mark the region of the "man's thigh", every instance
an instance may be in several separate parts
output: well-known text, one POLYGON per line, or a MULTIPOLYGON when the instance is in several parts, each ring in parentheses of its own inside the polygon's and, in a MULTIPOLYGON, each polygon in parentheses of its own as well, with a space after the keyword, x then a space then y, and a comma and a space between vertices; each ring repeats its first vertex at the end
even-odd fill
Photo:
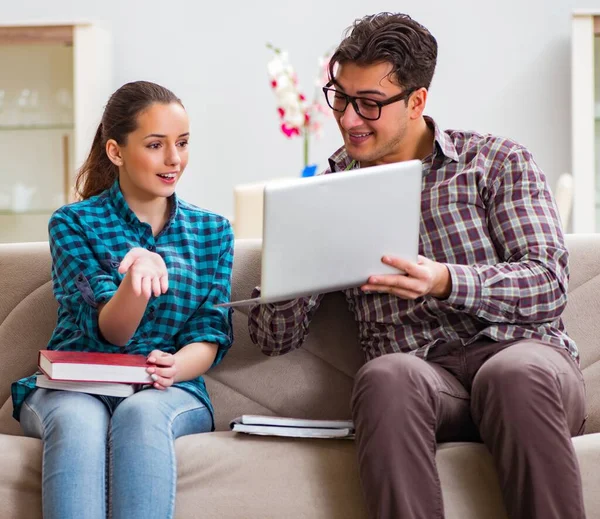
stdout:
MULTIPOLYGON (((539 387, 547 388, 548 393, 556 391, 566 417, 568 427, 573 436, 583 433, 585 418, 585 388, 583 376, 579 367, 566 350, 537 340, 518 340, 500 351, 484 362, 474 378, 474 390, 484 385, 493 386, 498 398, 517 398, 525 400, 532 397, 539 387)), ((484 410, 472 411, 479 414, 484 410)), ((477 405, 476 398, 473 403, 477 405)))
POLYGON ((458 379, 445 369, 437 364, 405 353, 396 353, 382 356, 369 362, 359 370, 355 378, 354 403, 360 393, 370 395, 368 407, 374 414, 385 413, 390 399, 406 399, 405 412, 413 412, 411 407, 419 407, 413 411, 419 412, 423 400, 431 403, 435 417, 436 441, 470 441, 478 438, 470 413, 470 395, 458 379), (421 405, 415 402, 414 396, 420 397, 421 405))

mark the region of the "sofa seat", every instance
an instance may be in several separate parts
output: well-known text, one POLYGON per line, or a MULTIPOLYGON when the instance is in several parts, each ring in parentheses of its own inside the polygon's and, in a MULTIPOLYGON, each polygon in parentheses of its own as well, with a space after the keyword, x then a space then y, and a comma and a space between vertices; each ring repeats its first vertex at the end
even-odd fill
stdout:
MULTIPOLYGON (((350 440, 313 440, 258 437, 229 432, 215 432, 181 437, 176 443, 178 462, 178 483, 176 507, 176 517, 200 517, 206 519, 365 519, 367 515, 359 484, 354 442, 350 440)), ((447 443, 438 445, 437 457, 447 519, 506 519, 498 482, 491 457, 483 445, 466 443, 447 443)), ((41 519, 41 467, 42 445, 39 440, 9 435, 0 435, 0 450, 3 454, 3 469, 0 473, 0 498, 3 518, 41 519)), ((600 511, 600 432, 572 439, 582 471, 585 505, 589 519, 600 516, 592 511, 600 511)))

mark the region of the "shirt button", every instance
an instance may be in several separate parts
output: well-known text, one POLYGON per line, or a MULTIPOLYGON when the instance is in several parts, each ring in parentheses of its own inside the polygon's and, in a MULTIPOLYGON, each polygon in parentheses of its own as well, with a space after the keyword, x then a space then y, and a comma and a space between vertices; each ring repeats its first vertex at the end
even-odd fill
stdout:
POLYGON ((156 249, 157 248, 153 245, 148 245, 147 248, 149 251, 154 252, 156 249))

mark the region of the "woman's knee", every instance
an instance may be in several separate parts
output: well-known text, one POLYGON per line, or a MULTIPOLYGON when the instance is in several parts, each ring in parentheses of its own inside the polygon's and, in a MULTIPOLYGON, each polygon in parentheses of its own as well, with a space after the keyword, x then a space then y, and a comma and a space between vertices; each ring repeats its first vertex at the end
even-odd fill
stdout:
MULTIPOLYGON (((152 399, 147 398, 137 398, 129 397, 121 402, 114 411, 112 419, 112 425, 113 429, 122 425, 131 428, 141 429, 164 425, 168 418, 158 402, 152 402, 152 399)), ((146 390, 142 393, 146 393, 143 397, 147 397, 151 390, 146 390)))
POLYGON ((179 388, 172 388, 168 390, 161 391, 153 389, 144 390, 124 400, 116 409, 112 418, 111 429, 113 437, 120 436, 124 438, 128 436, 137 437, 141 435, 148 437, 155 435, 176 437, 192 433, 209 431, 212 427, 212 416, 207 408, 194 396, 179 388))
POLYGON ((125 424, 130 427, 168 427, 181 411, 202 405, 195 397, 179 388, 170 388, 166 390, 149 389, 143 390, 124 400, 118 405, 113 414, 113 426, 125 424))
POLYGON ((45 439, 52 435, 73 438, 106 438, 110 418, 109 411, 103 402, 91 395, 75 392, 38 389, 24 402, 21 414, 22 427, 27 435, 39 437, 45 439))

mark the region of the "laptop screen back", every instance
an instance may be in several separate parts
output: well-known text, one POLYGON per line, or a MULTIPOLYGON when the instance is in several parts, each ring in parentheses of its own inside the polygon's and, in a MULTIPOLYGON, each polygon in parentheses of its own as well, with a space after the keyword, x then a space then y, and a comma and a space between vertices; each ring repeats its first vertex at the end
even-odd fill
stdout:
POLYGON ((274 182, 265 186, 261 280, 261 294, 264 302, 277 301, 360 286, 372 275, 398 272, 381 262, 382 255, 387 255, 416 261, 418 253, 422 172, 421 161, 414 160, 305 178, 274 182))

